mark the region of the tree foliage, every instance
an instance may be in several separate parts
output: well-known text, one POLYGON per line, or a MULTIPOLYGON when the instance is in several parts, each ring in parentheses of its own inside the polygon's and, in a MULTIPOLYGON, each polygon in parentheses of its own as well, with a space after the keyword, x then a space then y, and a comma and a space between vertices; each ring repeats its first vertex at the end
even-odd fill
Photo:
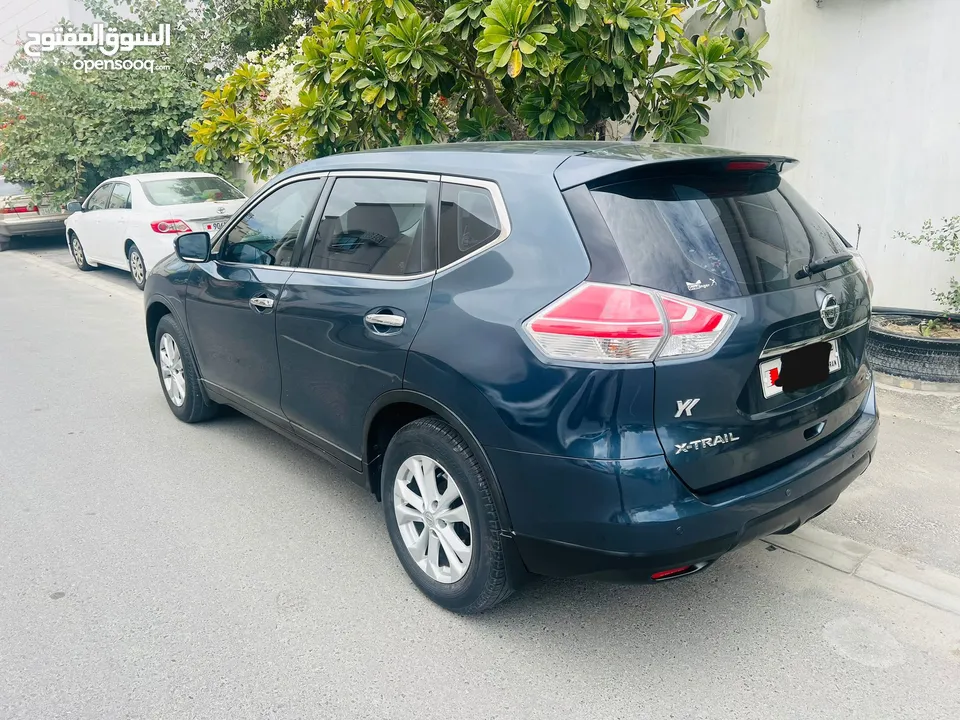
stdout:
MULTIPOLYGON (((74 62, 85 59, 105 59, 94 47, 83 52, 64 49, 33 59, 22 53, 9 65, 26 79, 0 88, 0 174, 15 182, 27 184, 35 196, 51 192, 59 201, 83 196, 105 178, 132 172, 200 169, 187 132, 189 123, 200 105, 202 88, 213 82, 214 67, 233 68, 235 60, 229 35, 209 31, 212 3, 197 2, 192 13, 185 13, 181 0, 132 0, 122 16, 108 0, 87 0, 91 12, 119 31, 155 31, 161 22, 172 23, 170 48, 138 48, 124 55, 124 59, 154 60, 154 70, 75 70, 74 62)), ((224 163, 203 168, 224 172, 224 163)))
MULTIPOLYGON (((960 257, 960 216, 944 218, 938 226, 930 220, 925 221, 919 234, 915 236, 904 232, 899 232, 895 235, 900 239, 908 240, 916 245, 924 245, 936 251, 946 254, 946 262, 955 263, 960 257)), ((947 290, 933 290, 932 294, 934 298, 947 312, 960 313, 960 282, 953 276, 949 281, 947 290)))
MULTIPOLYGON (((263 177, 294 161, 344 151, 398 144, 479 139, 562 139, 603 137, 608 122, 627 122, 634 138, 697 143, 707 134, 708 103, 759 91, 770 67, 758 57, 768 37, 749 38, 739 26, 744 18, 757 17, 763 0, 417 0, 327 0, 311 27, 268 54, 252 53, 216 88, 208 91, 191 132, 200 162, 236 157, 250 161, 256 177, 263 177), (684 36, 683 13, 694 8, 701 10, 706 29, 695 41, 684 36)), ((305 0, 291 0, 291 11, 305 10, 305 0)))

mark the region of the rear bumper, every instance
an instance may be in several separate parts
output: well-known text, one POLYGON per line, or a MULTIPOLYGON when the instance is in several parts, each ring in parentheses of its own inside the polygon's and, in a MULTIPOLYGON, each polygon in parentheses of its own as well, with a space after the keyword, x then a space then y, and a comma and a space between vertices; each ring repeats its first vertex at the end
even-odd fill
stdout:
POLYGON ((556 576, 602 576, 648 580, 654 572, 687 566, 704 567, 728 551, 761 536, 794 529, 830 507, 845 488, 869 466, 876 443, 879 425, 874 390, 870 389, 859 418, 843 432, 804 455, 768 473, 714 493, 694 495, 674 475, 662 457, 615 461, 592 461, 520 454, 497 450, 490 451, 513 523, 515 544, 526 567, 533 573, 556 576))
POLYGON ((54 215, 50 216, 38 216, 30 218, 14 218, 10 216, 0 216, 0 235, 9 236, 27 236, 54 235, 64 232, 64 225, 67 215, 54 215))

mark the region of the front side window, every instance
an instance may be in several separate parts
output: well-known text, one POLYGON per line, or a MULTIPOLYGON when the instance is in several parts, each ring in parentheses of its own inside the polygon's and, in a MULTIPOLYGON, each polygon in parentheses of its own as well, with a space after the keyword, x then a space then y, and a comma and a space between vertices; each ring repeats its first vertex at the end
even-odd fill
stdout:
POLYGON ((297 239, 317 199, 323 182, 320 178, 291 183, 276 190, 266 197, 243 215, 226 236, 218 252, 218 260, 225 262, 277 266, 290 266, 297 239))
POLYGON ((442 188, 439 227, 439 266, 442 267, 456 261, 465 256, 494 241, 501 235, 501 225, 490 191, 484 188, 448 183, 444 183, 442 188))
POLYGON ((143 182, 142 186, 145 194, 150 203, 156 206, 163 206, 225 201, 243 199, 243 194, 238 190, 221 178, 210 176, 193 176, 181 178, 158 180, 143 182))
POLYGON ((122 183, 118 183, 114 185, 110 201, 108 207, 110 209, 124 209, 129 208, 129 202, 131 190, 129 185, 122 183))
POLYGON ((107 208, 112 194, 113 184, 109 183, 98 188, 90 197, 87 202, 87 210, 102 210, 107 208))
POLYGON ((422 237, 428 185, 426 181, 380 178, 357 178, 346 177, 337 179, 325 208, 309 260, 309 267, 314 269, 378 275, 401 276, 419 273, 422 268, 422 237))

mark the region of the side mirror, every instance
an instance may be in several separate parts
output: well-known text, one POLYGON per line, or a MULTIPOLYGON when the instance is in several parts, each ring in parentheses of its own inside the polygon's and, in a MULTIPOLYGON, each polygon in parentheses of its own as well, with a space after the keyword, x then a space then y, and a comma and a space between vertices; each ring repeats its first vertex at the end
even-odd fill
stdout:
POLYGON ((69 201, 66 205, 66 211, 71 214, 78 212, 83 212, 82 204, 78 201, 69 201))
POLYGON ((174 243, 176 254, 182 261, 190 263, 199 263, 208 261, 210 258, 210 250, 211 242, 210 235, 206 232, 192 232, 180 235, 174 239, 174 243))

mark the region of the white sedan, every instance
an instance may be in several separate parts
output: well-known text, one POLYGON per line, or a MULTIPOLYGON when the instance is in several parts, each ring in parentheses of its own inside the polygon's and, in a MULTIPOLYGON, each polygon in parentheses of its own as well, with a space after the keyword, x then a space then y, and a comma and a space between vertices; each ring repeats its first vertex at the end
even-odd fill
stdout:
POLYGON ((240 207, 246 198, 239 190, 218 176, 204 173, 167 172, 131 175, 109 179, 101 184, 82 203, 69 203, 67 209, 72 212, 65 222, 67 244, 78 267, 85 271, 103 265, 129 270, 136 285, 142 290, 148 272, 161 260, 174 251, 173 241, 177 235, 192 231, 207 231, 213 236, 240 207))

